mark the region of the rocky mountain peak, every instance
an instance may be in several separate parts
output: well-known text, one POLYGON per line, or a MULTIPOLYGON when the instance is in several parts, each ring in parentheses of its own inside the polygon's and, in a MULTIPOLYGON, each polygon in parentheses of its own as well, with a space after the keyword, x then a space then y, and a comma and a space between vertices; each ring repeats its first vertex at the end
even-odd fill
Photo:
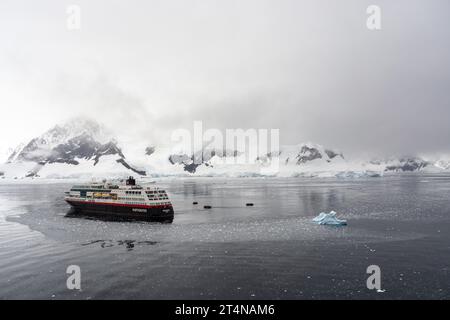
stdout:
POLYGON ((115 138, 102 126, 92 119, 82 118, 74 118, 62 124, 58 124, 42 134, 42 135, 31 140, 23 147, 18 148, 9 156, 8 163, 23 162, 33 162, 40 165, 27 176, 33 176, 47 164, 58 163, 63 163, 73 165, 78 165, 81 160, 93 160, 93 165, 96 166, 102 156, 113 155, 117 157, 116 161, 125 167, 140 174, 146 175, 144 171, 136 170, 124 161, 125 157, 115 138))

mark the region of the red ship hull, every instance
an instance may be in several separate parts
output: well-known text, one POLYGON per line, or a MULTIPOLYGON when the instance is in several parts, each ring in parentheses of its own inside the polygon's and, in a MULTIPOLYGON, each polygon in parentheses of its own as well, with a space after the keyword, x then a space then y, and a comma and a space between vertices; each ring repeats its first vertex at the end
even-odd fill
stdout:
POLYGON ((166 205, 144 205, 101 202, 86 201, 66 200, 73 208, 71 215, 76 216, 76 215, 89 216, 114 220, 129 220, 140 221, 163 222, 171 223, 174 217, 174 213, 172 205, 164 204, 166 205))

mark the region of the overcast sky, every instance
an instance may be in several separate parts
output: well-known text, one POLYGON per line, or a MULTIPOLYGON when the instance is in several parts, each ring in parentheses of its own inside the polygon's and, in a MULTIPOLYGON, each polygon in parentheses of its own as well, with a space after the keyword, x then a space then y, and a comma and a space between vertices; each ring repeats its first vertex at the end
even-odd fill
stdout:
POLYGON ((45 1, 1 0, 0 5, 0 149, 10 147, 39 134, 55 124, 73 116, 87 115, 116 128, 117 134, 152 141, 164 139, 176 128, 191 128, 193 120, 203 120, 205 127, 224 128, 279 128, 282 145, 310 141, 340 149, 346 153, 397 154, 414 154, 427 152, 450 152, 450 0, 343 1, 327 0, 209 0, 45 1), (381 30, 371 31, 366 28, 367 8, 371 3, 381 7, 381 30), (71 3, 81 7, 81 30, 68 30, 66 9, 71 3))

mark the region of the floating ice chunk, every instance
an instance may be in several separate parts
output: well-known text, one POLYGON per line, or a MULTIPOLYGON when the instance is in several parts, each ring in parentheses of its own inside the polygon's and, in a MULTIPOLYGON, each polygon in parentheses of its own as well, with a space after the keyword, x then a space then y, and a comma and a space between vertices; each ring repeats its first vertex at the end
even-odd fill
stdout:
POLYGON ((343 225, 347 225, 347 221, 345 220, 341 220, 336 217, 336 212, 332 211, 329 213, 321 212, 317 217, 313 218, 314 222, 320 225, 338 225, 336 226, 343 225))

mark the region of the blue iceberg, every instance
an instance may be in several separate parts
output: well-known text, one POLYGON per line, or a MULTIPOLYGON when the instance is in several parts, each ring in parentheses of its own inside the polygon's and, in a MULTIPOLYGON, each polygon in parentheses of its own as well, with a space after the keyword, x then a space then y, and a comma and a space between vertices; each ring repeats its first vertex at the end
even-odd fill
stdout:
POLYGON ((317 217, 313 218, 313 222, 314 222, 320 225, 329 225, 340 226, 347 225, 347 221, 345 220, 341 220, 336 217, 336 212, 332 211, 329 213, 321 212, 317 217))

